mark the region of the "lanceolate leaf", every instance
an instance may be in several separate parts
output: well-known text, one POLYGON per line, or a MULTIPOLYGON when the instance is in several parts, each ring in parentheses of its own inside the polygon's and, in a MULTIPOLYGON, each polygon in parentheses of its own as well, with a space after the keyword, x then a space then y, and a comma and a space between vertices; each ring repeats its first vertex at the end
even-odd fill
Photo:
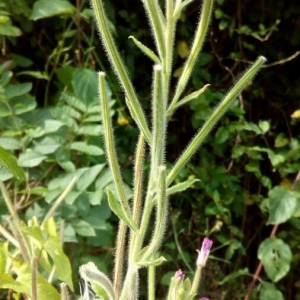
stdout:
POLYGON ((167 189, 167 196, 169 196, 176 193, 184 191, 190 187, 196 182, 201 181, 198 179, 190 179, 181 183, 174 185, 167 189))
POLYGON ((156 54, 150 49, 139 41, 134 37, 133 36, 129 36, 129 39, 132 39, 136 46, 147 56, 153 61, 158 64, 161 64, 160 60, 156 54))
POLYGON ((109 205, 111 209, 119 218, 121 220, 129 226, 133 231, 137 231, 137 226, 134 221, 127 216, 124 209, 121 206, 114 196, 112 192, 108 189, 107 188, 107 193, 109 205))
POLYGON ((0 166, 7 168, 8 170, 12 172, 15 177, 23 181, 26 181, 26 177, 24 171, 18 165, 15 158, 6 150, 0 146, 0 166))

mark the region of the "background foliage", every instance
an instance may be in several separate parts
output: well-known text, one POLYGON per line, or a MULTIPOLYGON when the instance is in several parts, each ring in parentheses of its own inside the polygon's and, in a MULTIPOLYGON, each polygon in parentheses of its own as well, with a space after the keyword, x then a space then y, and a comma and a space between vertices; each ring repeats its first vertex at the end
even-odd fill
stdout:
MULTIPOLYGON (((218 0, 215 4, 215 12, 207 40, 188 88, 191 92, 210 82, 211 86, 205 93, 175 114, 169 127, 168 144, 168 161, 174 162, 196 130, 206 119, 242 70, 259 55, 267 56, 268 63, 245 92, 237 100, 177 181, 195 177, 201 179, 190 190, 171 199, 170 223, 164 253, 168 260, 158 277, 163 295, 170 278, 178 268, 192 273, 195 257, 195 249, 199 247, 203 236, 209 234, 215 241, 216 246, 203 285, 211 299, 244 299, 260 258, 266 268, 259 274, 263 282, 254 290, 253 299, 300 299, 300 282, 296 272, 299 267, 299 188, 294 181, 300 168, 299 129, 300 63, 299 54, 300 30, 299 7, 291 2, 279 1, 242 1, 218 0), (272 229, 276 234, 276 239, 269 239, 272 229), (270 254, 274 254, 273 260, 268 261, 270 254)), ((125 181, 130 185, 133 155, 138 132, 124 107, 124 100, 117 81, 110 68, 98 38, 88 1, 82 0, 73 1, 61 0, 50 1, 42 0, 3 0, 0 5, 0 42, 2 54, 0 58, 0 146, 14 154, 20 166, 24 168, 29 179, 30 197, 26 186, 13 178, 13 174, 4 168, 0 168, 0 177, 8 186, 19 214, 26 222, 35 216, 41 221, 59 195, 63 192, 74 177, 78 178, 75 186, 55 213, 57 225, 64 224, 64 248, 70 259, 75 281, 79 265, 91 259, 104 271, 111 269, 116 219, 111 215, 103 190, 112 180, 106 164, 101 137, 101 119, 97 96, 97 84, 96 71, 101 69, 107 73, 109 95, 115 122, 117 141, 125 181)), ((151 36, 141 2, 124 1, 107 1, 106 8, 114 34, 146 112, 149 111, 149 90, 152 66, 127 37, 133 35, 148 46, 153 47, 151 36)), ((177 55, 174 64, 174 79, 180 72, 183 60, 187 55, 198 17, 197 12, 201 1, 193 1, 180 18, 175 49, 177 55)), ((1 224, 6 225, 8 212, 2 199, 0 203, 1 224)))

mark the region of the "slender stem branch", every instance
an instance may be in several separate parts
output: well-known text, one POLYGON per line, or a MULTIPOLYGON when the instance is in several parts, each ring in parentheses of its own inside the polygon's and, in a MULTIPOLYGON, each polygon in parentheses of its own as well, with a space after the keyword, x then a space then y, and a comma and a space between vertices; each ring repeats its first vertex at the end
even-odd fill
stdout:
POLYGON ((154 35, 154 39, 156 44, 157 50, 159 54, 161 61, 165 57, 166 51, 164 40, 165 22, 165 20, 160 7, 157 0, 143 0, 144 5, 147 13, 148 13, 149 17, 150 24, 154 35))
POLYGON ((203 5, 199 23, 196 32, 193 45, 184 67, 183 71, 178 81, 176 88, 175 94, 172 101, 170 105, 170 111, 172 108, 177 102, 180 98, 183 91, 184 91, 196 62, 198 56, 200 51, 201 51, 208 28, 211 17, 213 4, 213 0, 203 0, 203 5))
POLYGON ((148 269, 148 300, 155 300, 155 266, 150 266, 148 269))
POLYGON ((258 71, 267 59, 261 56, 256 60, 256 61, 245 73, 230 91, 205 123, 201 129, 196 135, 187 148, 180 157, 168 175, 167 180, 167 187, 171 184, 179 173, 194 154, 197 150, 206 137, 217 122, 224 114, 238 95, 253 78, 258 71))
POLYGON ((151 135, 143 111, 133 87, 131 82, 126 71, 125 66, 119 54, 108 25, 107 19, 104 12, 103 4, 103 0, 91 0, 92 5, 95 12, 95 16, 101 37, 108 56, 114 69, 114 70, 120 81, 128 98, 132 105, 132 109, 133 117, 137 125, 141 131, 144 135, 149 144, 151 144, 151 135))
POLYGON ((15 238, 18 242, 21 252, 23 256, 24 260, 30 263, 31 259, 31 253, 28 241, 22 230, 21 225, 21 223, 18 215, 15 209, 11 199, 7 190, 4 184, 0 180, 0 187, 3 197, 8 209, 11 216, 11 221, 9 222, 15 238))
POLYGON ((202 268, 201 267, 197 267, 196 272, 194 276, 193 282, 192 285, 189 296, 188 300, 192 299, 196 296, 200 281, 201 277, 202 268))

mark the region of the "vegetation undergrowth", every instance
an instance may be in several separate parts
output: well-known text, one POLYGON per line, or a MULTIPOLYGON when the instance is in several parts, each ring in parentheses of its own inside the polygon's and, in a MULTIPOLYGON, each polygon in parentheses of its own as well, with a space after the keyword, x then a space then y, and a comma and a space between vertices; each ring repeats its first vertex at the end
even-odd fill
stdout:
MULTIPOLYGON (((4 242, 1 246, 1 288, 8 289, 8 296, 38 299, 59 299, 59 294, 52 286, 63 280, 72 289, 78 266, 91 260, 95 262, 101 274, 91 262, 79 269, 84 280, 83 297, 95 297, 88 284, 90 273, 105 287, 94 291, 114 297, 115 293, 126 299, 129 290, 132 297, 141 289, 141 297, 146 297, 145 289, 137 288, 146 285, 146 277, 150 277, 148 299, 173 297, 176 290, 183 298, 193 297, 199 281, 194 269, 196 263, 195 252, 205 235, 214 240, 213 255, 214 260, 206 264, 200 293, 214 299, 269 299, 291 297, 291 286, 297 287, 297 281, 290 280, 286 287, 281 282, 291 269, 292 251, 297 251, 297 238, 289 241, 295 231, 288 230, 298 228, 299 195, 297 191, 298 175, 293 184, 291 175, 299 171, 299 139, 283 132, 274 135, 274 119, 259 119, 249 122, 245 113, 248 103, 240 93, 244 77, 237 80, 232 69, 229 73, 238 85, 227 94, 208 87, 207 83, 217 82, 205 67, 210 65, 213 56, 203 49, 196 61, 195 52, 200 50, 208 22, 204 21, 196 43, 189 46, 188 27, 184 28, 184 18, 190 6, 199 8, 189 1, 168 1, 166 17, 159 6, 158 20, 151 19, 151 2, 145 2, 155 39, 156 51, 152 51, 133 37, 125 43, 137 46, 133 53, 142 50, 154 65, 152 91, 152 122, 148 121, 150 117, 147 84, 151 76, 144 70, 134 71, 133 57, 119 58, 121 65, 112 57, 116 69, 127 64, 136 87, 136 93, 124 72, 118 73, 126 96, 114 81, 106 64, 92 46, 96 42, 92 35, 86 36, 83 28, 92 15, 91 10, 77 4, 75 18, 67 18, 76 8, 67 1, 56 1, 50 8, 45 1, 39 0, 31 7, 21 2, 12 9, 10 1, 4 1, 4 9, 16 11, 16 15, 5 14, 1 40, 4 52, 9 43, 13 44, 21 33, 13 24, 22 13, 31 17, 21 25, 24 32, 30 32, 33 23, 57 15, 67 16, 57 26, 66 28, 48 59, 43 71, 24 71, 16 74, 28 79, 19 84, 12 69, 30 66, 30 60, 14 54, 1 66, 1 173, 3 201, 1 205, 1 233, 4 242), (117 220, 110 214, 110 208, 124 223, 119 228, 119 247, 112 290, 108 279, 103 274, 111 275, 112 264, 107 262, 112 252, 113 226, 117 220), (178 139, 174 125, 190 110, 189 131, 178 139), (45 82, 43 104, 32 95, 32 78, 45 82), (102 86, 101 109, 98 100, 98 74, 87 67, 96 63, 107 73, 108 84, 103 82, 104 73, 99 73, 102 86), (131 231, 127 254, 122 245, 122 226, 128 225, 131 231), (191 134, 191 128, 197 129, 205 124, 194 138, 193 143, 180 154, 191 134), (109 136, 110 117, 117 118, 116 138, 109 136), (258 243, 260 264, 254 270, 243 268, 258 260, 251 255, 256 252, 258 243), (137 144, 138 131, 133 127, 122 97, 126 99, 129 110, 141 133, 137 144), (207 135, 225 109, 230 109, 212 135, 207 135), (120 252, 129 260, 123 266, 128 269, 123 285, 120 252), (105 135, 106 150, 113 173, 107 169, 104 146, 98 135, 105 135), (142 213, 139 202, 148 198, 148 206, 141 221, 138 212, 142 213), (147 219, 157 218, 152 229, 142 224, 147 219), (73 274, 67 257, 62 250, 62 240, 72 264, 73 274), (70 61, 71 49, 76 39, 77 50, 70 61), (253 233, 251 225, 258 217, 257 233, 253 233), (138 143, 134 160, 128 157, 138 143), (53 82, 59 92, 52 98, 53 82), (131 164, 135 164, 135 177, 129 171, 131 164), (179 30, 176 35, 181 38, 175 42, 175 22, 179 30), (278 225, 284 223, 286 228, 278 233, 278 225), (137 74, 143 74, 144 84, 139 82, 137 74), (118 160, 122 168, 122 177, 118 175, 118 160), (264 280, 258 281, 264 264, 264 280), (16 154, 17 163, 5 149, 16 154), (215 271, 219 274, 209 282, 209 278, 215 271), (226 108, 218 105, 225 97, 226 108), (270 232, 263 227, 269 224, 273 226, 270 232), (187 278, 196 275, 192 285, 187 278), (71 66, 71 60, 76 61, 77 67, 71 66), (114 139, 119 149, 113 149, 114 139), (178 65, 186 60, 185 68, 178 65), (193 154, 193 163, 187 163, 193 154), (191 78, 192 88, 186 81, 191 78), (168 261, 156 268, 164 259, 168 261), (105 107, 105 97, 110 107, 105 107), (78 29, 76 37, 73 25, 78 29), (161 247, 163 237, 167 240, 161 247)), ((276 31, 279 23, 276 19, 270 27, 260 26, 258 32, 246 26, 236 27, 224 11, 226 7, 222 1, 217 1, 215 15, 221 29, 262 40, 276 31)), ((109 29, 117 38, 116 29, 103 14, 99 19, 108 21, 102 32, 107 47, 115 47, 109 29)), ((135 26, 137 18, 123 11, 118 14, 135 26)), ((255 80, 245 94, 261 95, 263 88, 253 87, 255 80)), ((107 1, 106 6, 108 17, 113 18, 113 6, 107 1)), ((297 124, 297 111, 293 111, 291 125, 297 124)), ((241 53, 232 53, 232 58, 239 60, 241 53)), ((68 298, 64 285, 62 296, 68 298)), ((251 45, 243 41, 245 47, 250 50, 251 45)), ((119 56, 110 49, 106 53, 119 56)), ((294 269, 298 257, 294 255, 294 269)))

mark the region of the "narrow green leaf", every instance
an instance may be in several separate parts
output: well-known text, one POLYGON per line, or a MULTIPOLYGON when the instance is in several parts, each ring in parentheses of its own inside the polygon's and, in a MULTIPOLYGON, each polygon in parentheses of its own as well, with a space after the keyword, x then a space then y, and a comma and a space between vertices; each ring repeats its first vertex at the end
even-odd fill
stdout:
MULTIPOLYGON (((179 172, 186 164, 191 158, 197 150, 214 126, 229 108, 234 100, 237 96, 243 89, 253 78, 258 71, 265 62, 267 58, 260 56, 252 66, 245 73, 225 97, 206 122, 190 143, 186 149, 179 158, 173 168, 168 175, 167 180, 167 187, 171 184, 179 172)), ((174 95, 173 101, 173 105, 175 105, 177 101, 176 97, 180 97, 179 96, 182 92, 178 92, 178 96, 174 95)), ((210 5, 212 1, 205 1, 205 6, 210 5)), ((206 18, 208 16, 203 16, 206 18)), ((169 106, 172 107, 172 104, 169 106)))
POLYGON ((31 17, 29 18, 32 20, 36 20, 51 17, 56 15, 67 14, 72 14, 75 10, 75 6, 71 5, 69 1, 63 0, 54 0, 50 1, 46 0, 39 0, 34 3, 34 4, 31 17))
POLYGON ((139 41, 133 36, 129 36, 129 39, 132 39, 136 46, 147 56, 154 62, 157 64, 161 64, 161 62, 157 55, 150 49, 139 41))
POLYGON ((169 108, 167 112, 168 116, 171 116, 176 109, 185 104, 195 99, 205 92, 205 91, 210 85, 211 84, 206 84, 204 87, 186 96, 177 103, 176 104, 173 108, 169 108))
POLYGON ((174 185, 167 189, 167 196, 184 191, 190 187, 196 182, 198 182, 201 180, 197 179, 190 179, 181 183, 174 185))
POLYGON ((158 266, 162 264, 163 262, 168 261, 162 256, 160 257, 159 258, 150 260, 142 261, 137 262, 137 266, 138 265, 141 267, 158 266))
POLYGON ((21 71, 23 72, 19 72, 18 75, 27 75, 37 79, 44 79, 48 81, 50 79, 49 75, 45 72, 35 71, 21 71))
POLYGON ((138 228, 134 221, 129 218, 119 203, 116 199, 111 191, 107 188, 107 193, 109 205, 111 209, 116 215, 121 220, 129 226, 132 230, 136 232, 138 228))
POLYGON ((26 177, 24 171, 19 167, 15 158, 6 150, 0 146, 0 166, 7 168, 10 172, 11 171, 14 176, 18 179, 23 180, 21 181, 26 181, 26 177))
POLYGON ((241 276, 249 275, 249 271, 248 268, 244 268, 246 269, 241 269, 237 271, 232 273, 229 275, 225 277, 220 281, 218 281, 218 285, 222 285, 228 282, 230 282, 241 276))

